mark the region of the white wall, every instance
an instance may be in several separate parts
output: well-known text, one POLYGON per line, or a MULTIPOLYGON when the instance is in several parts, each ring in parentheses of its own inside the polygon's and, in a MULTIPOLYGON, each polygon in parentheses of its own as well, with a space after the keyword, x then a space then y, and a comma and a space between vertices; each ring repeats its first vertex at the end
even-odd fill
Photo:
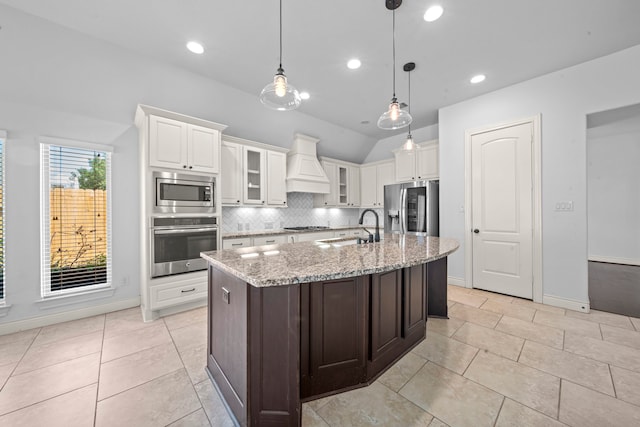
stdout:
POLYGON ((587 134, 588 218, 588 250, 589 258, 605 259, 614 259, 620 262, 635 262, 640 264, 640 116, 600 127, 588 129, 587 134))
POLYGON ((640 45, 629 49, 531 80, 441 109, 439 113, 440 189, 440 217, 441 235, 456 238, 462 243, 460 249, 449 258, 449 276, 464 278, 464 213, 460 208, 464 206, 465 184, 464 155, 464 139, 465 131, 541 114, 542 138, 542 186, 543 294, 581 302, 588 302, 587 260, 586 114, 640 102, 640 86, 637 81, 640 64, 640 45), (574 212, 554 212, 556 201, 574 201, 574 212))

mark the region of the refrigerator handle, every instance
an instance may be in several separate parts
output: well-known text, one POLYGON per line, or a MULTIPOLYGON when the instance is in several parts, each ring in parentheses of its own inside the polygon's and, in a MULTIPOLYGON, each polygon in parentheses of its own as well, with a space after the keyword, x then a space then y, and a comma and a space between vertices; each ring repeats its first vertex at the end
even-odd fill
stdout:
POLYGON ((400 217, 401 233, 404 234, 406 233, 406 195, 407 191, 406 187, 401 189, 400 202, 400 217))

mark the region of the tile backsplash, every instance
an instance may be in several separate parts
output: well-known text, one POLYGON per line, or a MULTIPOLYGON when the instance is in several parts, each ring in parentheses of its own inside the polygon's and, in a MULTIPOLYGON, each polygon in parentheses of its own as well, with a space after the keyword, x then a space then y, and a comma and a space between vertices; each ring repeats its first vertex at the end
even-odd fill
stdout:
MULTIPOLYGON (((332 227, 341 226, 357 225, 362 209, 346 208, 313 208, 313 195, 309 193, 288 193, 287 198, 288 208, 236 207, 222 207, 222 233, 230 233, 240 231, 279 229, 284 227, 305 226, 328 226, 332 227)), ((368 214, 364 222, 370 224, 374 222, 374 217, 368 214)), ((376 211, 382 220, 382 209, 377 209, 376 211)))

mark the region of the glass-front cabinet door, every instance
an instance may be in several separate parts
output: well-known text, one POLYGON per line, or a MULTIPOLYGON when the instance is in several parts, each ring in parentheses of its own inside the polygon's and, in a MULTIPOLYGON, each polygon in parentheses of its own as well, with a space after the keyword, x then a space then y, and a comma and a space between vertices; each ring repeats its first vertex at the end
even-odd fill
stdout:
POLYGON ((338 192, 338 205, 343 206, 348 206, 348 174, 347 170, 348 170, 346 166, 338 166, 337 174, 338 192))
POLYGON ((246 146, 243 149, 243 165, 244 177, 243 200, 245 204, 251 204, 260 205, 265 204, 265 183, 266 179, 265 170, 266 163, 265 156, 265 150, 246 146))

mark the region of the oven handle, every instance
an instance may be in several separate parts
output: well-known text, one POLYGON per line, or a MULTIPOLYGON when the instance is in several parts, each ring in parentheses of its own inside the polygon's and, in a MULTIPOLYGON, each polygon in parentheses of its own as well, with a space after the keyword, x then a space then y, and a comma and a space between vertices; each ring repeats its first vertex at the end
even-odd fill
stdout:
POLYGON ((207 227, 205 228, 197 228, 165 229, 153 229, 153 233, 156 235, 161 235, 178 234, 206 232, 210 231, 214 231, 218 230, 218 227, 207 227))

